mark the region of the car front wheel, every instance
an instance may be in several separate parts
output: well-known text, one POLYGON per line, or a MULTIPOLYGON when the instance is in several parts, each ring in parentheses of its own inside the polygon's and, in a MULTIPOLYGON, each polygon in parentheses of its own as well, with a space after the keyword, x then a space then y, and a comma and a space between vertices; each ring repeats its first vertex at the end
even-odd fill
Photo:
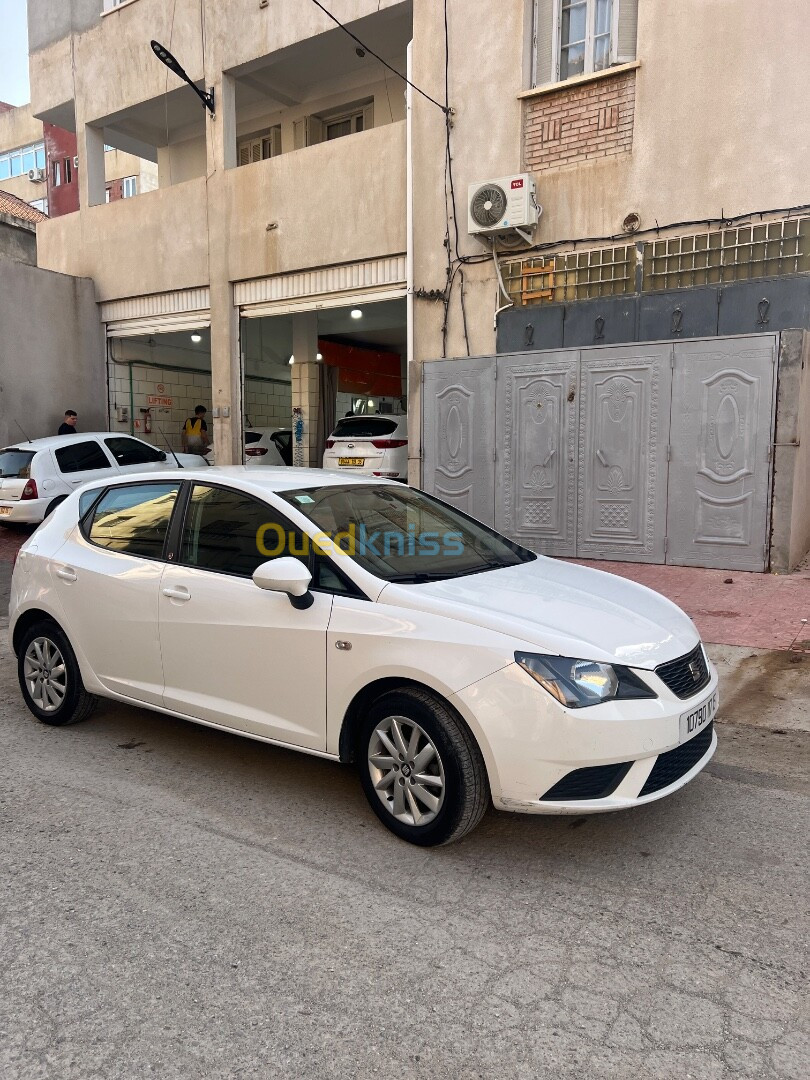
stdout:
POLYGON ((74 653, 64 633, 56 623, 44 620, 29 628, 23 635, 18 652, 18 678, 25 703, 31 712, 42 722, 54 726, 62 726, 79 722, 89 716, 97 702, 97 698, 85 690, 74 653))
POLYGON ((435 846, 458 840, 477 825, 487 808, 489 793, 485 767, 478 747, 469 731, 450 709, 429 693, 415 688, 386 694, 371 707, 362 728, 360 762, 362 784, 370 805, 382 822, 399 837, 420 846, 435 846))

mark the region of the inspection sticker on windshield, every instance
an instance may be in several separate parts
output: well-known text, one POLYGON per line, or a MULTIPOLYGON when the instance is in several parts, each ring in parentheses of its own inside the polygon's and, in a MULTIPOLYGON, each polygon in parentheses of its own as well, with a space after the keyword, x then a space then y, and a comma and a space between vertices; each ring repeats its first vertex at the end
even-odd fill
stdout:
POLYGON ((716 691, 699 706, 688 713, 680 715, 680 742, 684 743, 690 739, 709 723, 713 720, 718 704, 718 695, 716 691))
POLYGON ((297 503, 302 504, 309 504, 314 502, 314 499, 310 496, 305 494, 303 495, 295 495, 294 498, 297 503))

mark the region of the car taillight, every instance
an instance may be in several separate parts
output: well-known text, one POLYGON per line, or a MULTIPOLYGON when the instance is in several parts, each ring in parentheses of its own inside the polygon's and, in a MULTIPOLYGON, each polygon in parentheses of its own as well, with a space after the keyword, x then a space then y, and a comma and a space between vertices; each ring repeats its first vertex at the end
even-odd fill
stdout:
POLYGON ((246 448, 245 452, 246 456, 257 457, 263 456, 267 454, 268 449, 264 447, 252 447, 250 448, 246 448))
POLYGON ((335 439, 327 439, 325 445, 326 449, 330 449, 334 447, 335 443, 335 439))
POLYGON ((38 492, 36 482, 34 479, 29 479, 24 486, 20 499, 22 501, 34 500, 38 498, 38 492))
POLYGON ((403 447, 407 445, 408 439, 371 439, 372 445, 376 448, 385 450, 403 447))

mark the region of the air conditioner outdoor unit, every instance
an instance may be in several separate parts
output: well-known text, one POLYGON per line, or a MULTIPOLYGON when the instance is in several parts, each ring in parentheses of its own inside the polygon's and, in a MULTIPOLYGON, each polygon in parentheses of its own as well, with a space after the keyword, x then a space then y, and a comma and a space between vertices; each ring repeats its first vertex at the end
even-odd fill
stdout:
POLYGON ((79 159, 78 155, 73 157, 73 163, 74 169, 78 169, 79 165, 79 159))
POLYGON ((468 190, 468 233, 482 237, 490 237, 510 245, 523 242, 529 243, 542 211, 536 200, 536 185, 529 174, 519 174, 470 184, 468 190))
POLYGON ((32 182, 38 183, 46 181, 46 173, 45 169, 33 168, 28 171, 28 179, 32 182))

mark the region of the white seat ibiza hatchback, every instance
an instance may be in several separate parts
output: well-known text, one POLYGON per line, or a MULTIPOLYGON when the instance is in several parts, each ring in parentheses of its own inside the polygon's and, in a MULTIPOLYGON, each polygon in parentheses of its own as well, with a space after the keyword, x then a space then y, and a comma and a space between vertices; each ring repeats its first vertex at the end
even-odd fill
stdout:
POLYGON ((391 481, 287 468, 259 470, 242 467, 173 472, 87 485, 67 498, 21 548, 12 577, 10 630, 24 702, 40 721, 59 726, 86 718, 98 696, 135 704, 331 759, 358 764, 363 787, 375 814, 398 836, 425 847, 458 839, 475 826, 491 800, 501 811, 574 814, 623 809, 658 800, 685 785, 706 765, 716 748, 717 677, 691 620, 666 598, 624 579, 535 555, 439 500, 391 481))

